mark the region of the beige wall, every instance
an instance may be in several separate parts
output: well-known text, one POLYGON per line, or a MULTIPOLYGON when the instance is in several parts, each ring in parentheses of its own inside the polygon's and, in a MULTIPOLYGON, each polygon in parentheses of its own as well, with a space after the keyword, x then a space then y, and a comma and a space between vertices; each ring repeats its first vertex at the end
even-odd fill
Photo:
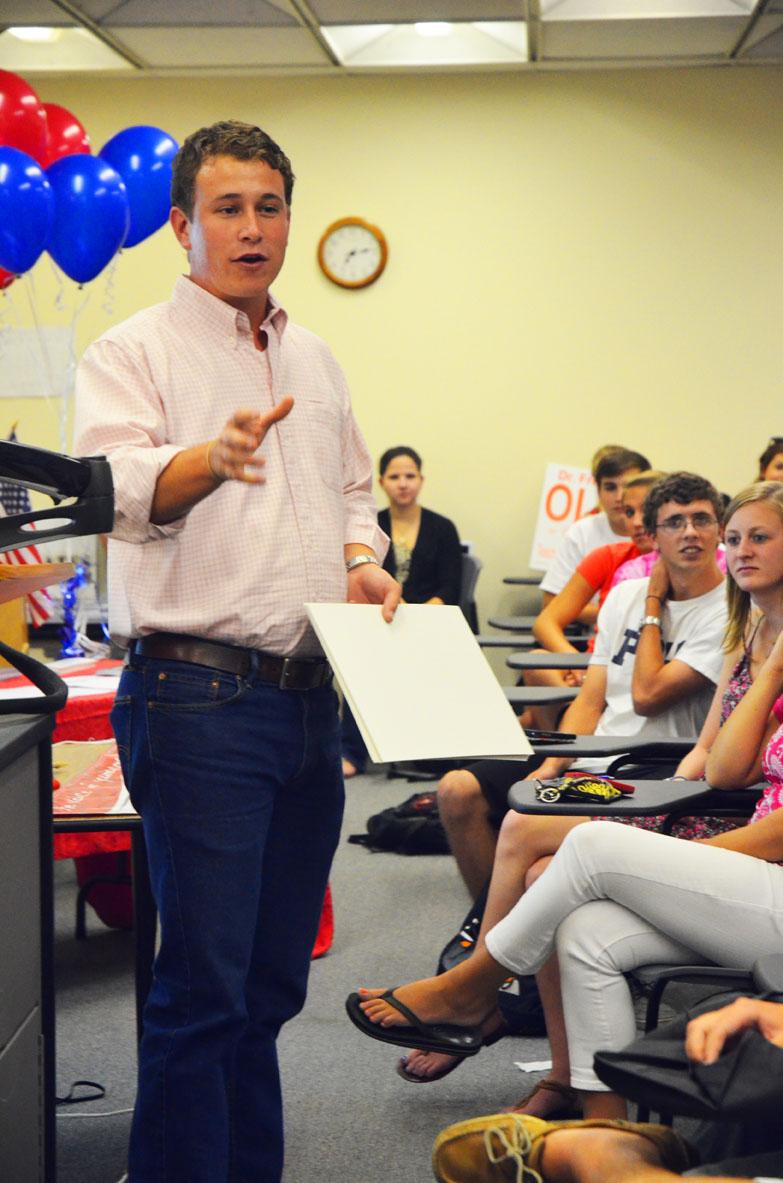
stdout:
MULTIPOLYGON (((180 138, 197 126, 227 116, 261 122, 288 150, 298 176, 288 263, 276 289, 295 317, 328 339, 348 373, 359 418, 375 456, 390 443, 411 442, 425 457, 425 502, 453 518, 487 564, 479 587, 481 611, 511 610, 524 602, 500 584, 502 574, 526 569, 543 465, 550 460, 583 464, 600 442, 623 442, 647 451, 656 466, 697 468, 731 492, 754 476, 754 460, 771 432, 783 434, 783 414, 778 393, 783 250, 781 122, 783 73, 772 68, 486 76, 117 81, 33 79, 43 100, 60 102, 81 117, 97 148, 121 127, 153 122, 180 138), (314 261, 318 237, 331 219, 356 213, 380 225, 390 242, 390 264, 378 283, 364 292, 343 292, 323 279, 314 261)), ((165 229, 118 258, 110 290, 103 275, 80 294, 68 280, 59 295, 46 257, 34 268, 35 302, 42 323, 65 323, 89 293, 77 333, 78 351, 110 323, 167 296, 183 258, 165 229)), ((38 400, 6 406, 6 419, 19 418, 22 438, 56 447, 59 439, 54 410, 38 400)), ((13 286, 3 307, 4 324, 28 314, 24 280, 13 286)))

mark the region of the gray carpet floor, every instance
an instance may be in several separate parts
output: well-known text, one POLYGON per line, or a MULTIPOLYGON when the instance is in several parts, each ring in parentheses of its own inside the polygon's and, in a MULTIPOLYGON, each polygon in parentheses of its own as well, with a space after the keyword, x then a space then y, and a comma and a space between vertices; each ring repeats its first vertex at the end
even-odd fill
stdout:
MULTIPOLYGON (((528 1090, 541 1074, 522 1074, 513 1061, 543 1061, 549 1050, 541 1039, 507 1039, 484 1051, 437 1084, 412 1086, 395 1074, 396 1049, 367 1039, 352 1027, 344 1013, 344 997, 360 984, 389 986, 432 972, 438 951, 460 923, 469 902, 450 856, 406 857, 394 854, 374 854, 345 841, 346 834, 363 831, 368 815, 402 800, 418 787, 376 772, 348 782, 345 827, 331 877, 335 914, 335 940, 329 954, 313 963, 309 996, 304 1012, 281 1034, 280 1053, 286 1104, 287 1152, 285 1183, 422 1183, 431 1178, 430 1151, 434 1135, 451 1121, 500 1108, 528 1090)), ((135 1032, 132 988, 133 934, 110 931, 91 913, 86 942, 73 939, 75 886, 72 863, 56 865, 57 1086, 62 1096, 76 1079, 96 1080, 106 1087, 105 1098, 76 1106, 58 1106, 58 1183, 117 1183, 123 1175, 135 1076, 135 1032)))

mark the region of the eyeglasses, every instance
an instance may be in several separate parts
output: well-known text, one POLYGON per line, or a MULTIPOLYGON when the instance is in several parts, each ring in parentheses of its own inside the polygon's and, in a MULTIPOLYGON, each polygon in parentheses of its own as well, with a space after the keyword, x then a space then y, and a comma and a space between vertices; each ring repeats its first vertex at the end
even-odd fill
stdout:
POLYGON ((696 530, 700 532, 707 531, 717 524, 717 518, 707 512, 697 512, 691 515, 681 514, 675 514, 656 524, 656 529, 665 531, 672 534, 680 532, 689 524, 696 530))

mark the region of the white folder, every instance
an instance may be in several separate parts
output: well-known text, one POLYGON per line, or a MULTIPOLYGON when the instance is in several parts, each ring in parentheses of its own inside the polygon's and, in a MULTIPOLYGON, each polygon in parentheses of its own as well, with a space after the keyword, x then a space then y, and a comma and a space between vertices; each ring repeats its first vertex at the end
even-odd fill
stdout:
POLYGON ((336 603, 306 604, 307 613, 354 716, 374 762, 448 758, 525 757, 533 753, 528 740, 460 609, 456 606, 400 605, 391 624, 383 620, 379 606, 336 603))

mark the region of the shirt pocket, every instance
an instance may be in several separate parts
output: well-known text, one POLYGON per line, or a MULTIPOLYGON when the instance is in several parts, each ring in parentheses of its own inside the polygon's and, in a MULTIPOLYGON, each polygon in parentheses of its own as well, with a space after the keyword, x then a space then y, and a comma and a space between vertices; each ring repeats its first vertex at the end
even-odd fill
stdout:
POLYGON ((308 453, 312 458, 317 474, 326 486, 334 491, 342 492, 343 486, 342 447, 342 432, 343 420, 341 408, 332 400, 300 397, 297 401, 304 410, 307 422, 308 453))

